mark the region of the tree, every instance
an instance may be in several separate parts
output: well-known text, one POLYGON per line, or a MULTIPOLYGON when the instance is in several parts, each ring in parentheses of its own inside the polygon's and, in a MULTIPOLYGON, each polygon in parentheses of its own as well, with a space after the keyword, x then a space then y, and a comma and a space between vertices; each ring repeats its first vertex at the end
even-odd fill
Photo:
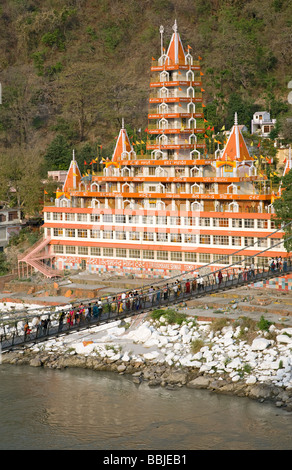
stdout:
POLYGON ((97 116, 96 107, 100 96, 100 92, 97 88, 99 73, 98 65, 94 64, 91 66, 88 64, 79 63, 78 65, 72 63, 70 66, 60 77, 60 93, 64 116, 70 116, 70 119, 75 123, 78 130, 79 138, 80 142, 84 141, 90 128, 97 123, 97 116))
POLYGON ((66 139, 62 134, 58 134, 53 140, 48 147, 44 156, 45 160, 45 165, 47 170, 67 170, 69 166, 72 154, 71 148, 66 139))
POLYGON ((28 151, 16 148, 5 151, 1 156, 0 189, 0 200, 5 204, 11 207, 17 207, 21 209, 24 214, 31 216, 38 214, 41 208, 41 202, 43 187, 41 176, 41 172, 43 159, 37 151, 28 151))
POLYGON ((274 205, 276 221, 284 226, 284 244, 285 248, 289 253, 292 249, 292 231, 292 169, 282 178, 282 193, 280 198, 275 200, 273 204, 274 205))

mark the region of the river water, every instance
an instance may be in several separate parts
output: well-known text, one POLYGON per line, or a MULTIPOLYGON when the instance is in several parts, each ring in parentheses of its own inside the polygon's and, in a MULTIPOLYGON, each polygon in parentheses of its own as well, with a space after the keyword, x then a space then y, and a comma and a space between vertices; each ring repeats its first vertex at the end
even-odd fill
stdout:
POLYGON ((144 381, 139 385, 133 383, 131 377, 110 373, 76 369, 56 370, 1 364, 0 369, 0 404, 1 408, 0 433, 0 450, 7 450, 72 450, 210 450, 262 450, 267 449, 292 450, 292 414, 277 408, 273 404, 259 403, 247 398, 220 395, 203 390, 183 388, 174 391, 163 388, 151 388, 144 381))

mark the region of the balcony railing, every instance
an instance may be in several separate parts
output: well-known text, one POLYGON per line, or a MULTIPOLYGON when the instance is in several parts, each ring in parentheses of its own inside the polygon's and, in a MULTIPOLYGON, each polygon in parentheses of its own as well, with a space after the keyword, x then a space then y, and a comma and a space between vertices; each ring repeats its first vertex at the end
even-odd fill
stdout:
MULTIPOLYGON (((161 60, 152 60, 151 62, 151 66, 154 67, 158 67, 156 66, 162 67, 165 65, 165 69, 167 70, 169 66, 172 70, 174 66, 177 69, 179 69, 179 66, 186 66, 185 62, 180 62, 180 64, 177 64, 169 58, 168 57, 165 63, 165 64, 163 64, 161 60)), ((200 61, 198 60, 193 60, 193 62, 191 66, 191 69, 198 69, 199 66, 200 68, 200 61)))

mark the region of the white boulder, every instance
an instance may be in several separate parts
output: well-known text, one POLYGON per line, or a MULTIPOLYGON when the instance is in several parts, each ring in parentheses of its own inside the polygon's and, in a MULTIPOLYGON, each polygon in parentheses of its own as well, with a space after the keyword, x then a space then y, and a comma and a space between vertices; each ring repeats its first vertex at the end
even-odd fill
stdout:
POLYGON ((264 350, 268 347, 269 347, 271 343, 268 339, 264 338, 258 338, 254 339, 252 344, 251 346, 251 350, 255 351, 259 350, 258 351, 264 350))

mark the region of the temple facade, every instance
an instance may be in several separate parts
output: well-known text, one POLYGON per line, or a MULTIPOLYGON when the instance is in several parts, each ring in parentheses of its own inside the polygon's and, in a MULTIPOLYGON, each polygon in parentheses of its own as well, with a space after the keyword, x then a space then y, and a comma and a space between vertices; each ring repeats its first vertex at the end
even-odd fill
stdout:
POLYGON ((278 244, 284 234, 278 231, 270 238, 265 238, 276 230, 272 217, 274 196, 266 177, 258 171, 254 160, 250 155, 235 114, 234 123, 227 141, 223 147, 218 144, 214 154, 207 154, 206 149, 201 61, 193 59, 190 47, 184 48, 175 22, 172 35, 167 50, 163 46, 163 28, 161 28, 161 55, 157 62, 152 60, 149 102, 147 153, 142 155, 136 153, 123 124, 118 136, 113 154, 110 160, 104 162, 103 174, 90 174, 82 176, 73 153, 71 164, 62 190, 57 192, 55 201, 44 206, 44 237, 42 249, 50 260, 49 264, 59 270, 85 269, 92 273, 102 273, 111 271, 117 274, 151 277, 166 277, 180 273, 194 271, 205 264, 210 271, 231 264, 240 266, 244 257, 253 256, 267 248, 271 248, 256 259, 256 264, 267 265, 270 257, 287 256, 283 244, 278 244))

